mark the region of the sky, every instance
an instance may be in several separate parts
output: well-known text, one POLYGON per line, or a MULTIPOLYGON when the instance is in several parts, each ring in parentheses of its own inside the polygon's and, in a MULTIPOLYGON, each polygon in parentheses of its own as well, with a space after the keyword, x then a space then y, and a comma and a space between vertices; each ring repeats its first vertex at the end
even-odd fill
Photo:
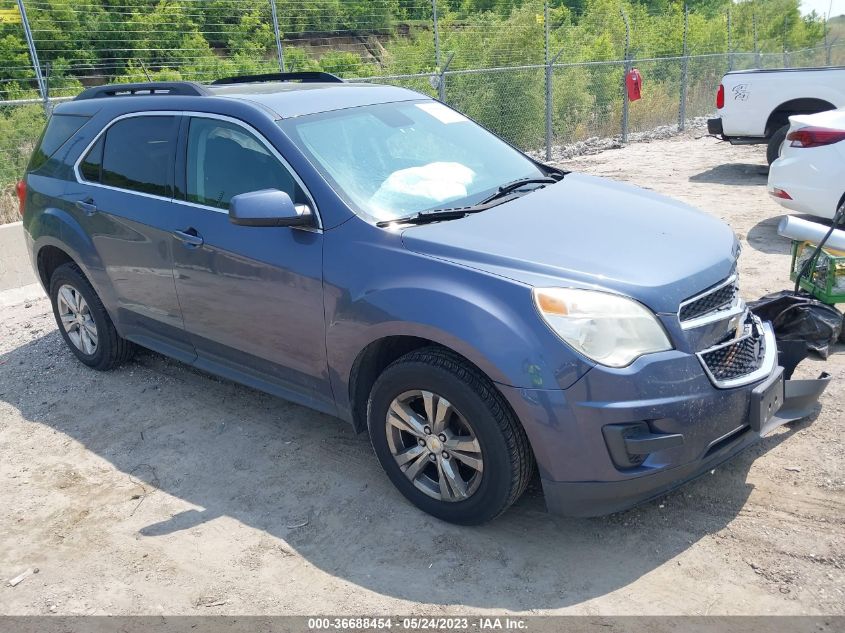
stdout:
POLYGON ((802 0, 801 4, 803 13, 809 13, 814 10, 820 15, 826 15, 830 9, 831 11, 831 17, 835 16, 845 14, 845 0, 833 0, 831 10, 831 0, 802 0))

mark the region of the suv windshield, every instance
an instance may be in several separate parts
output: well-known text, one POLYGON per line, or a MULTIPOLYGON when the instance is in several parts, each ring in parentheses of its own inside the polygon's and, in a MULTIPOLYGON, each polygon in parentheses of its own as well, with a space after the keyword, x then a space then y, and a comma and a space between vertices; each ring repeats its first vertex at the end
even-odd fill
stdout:
POLYGON ((282 120, 277 123, 306 155, 338 193, 357 211, 381 221, 397 219, 413 213, 435 209, 467 206, 482 200, 505 184, 521 178, 539 178, 545 175, 534 163, 503 141, 455 111, 438 102, 428 101, 390 103, 358 107, 282 120))

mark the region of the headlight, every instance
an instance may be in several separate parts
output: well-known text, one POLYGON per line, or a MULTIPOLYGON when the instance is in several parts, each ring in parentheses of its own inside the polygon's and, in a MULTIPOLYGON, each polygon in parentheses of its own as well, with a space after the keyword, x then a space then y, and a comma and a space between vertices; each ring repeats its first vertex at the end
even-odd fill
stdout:
POLYGON ((598 291, 558 288, 534 288, 533 293, 535 303, 542 317, 561 339, 587 357, 603 365, 614 367, 625 367, 644 354, 669 350, 672 346, 663 328, 651 311, 636 301, 617 295, 598 291))

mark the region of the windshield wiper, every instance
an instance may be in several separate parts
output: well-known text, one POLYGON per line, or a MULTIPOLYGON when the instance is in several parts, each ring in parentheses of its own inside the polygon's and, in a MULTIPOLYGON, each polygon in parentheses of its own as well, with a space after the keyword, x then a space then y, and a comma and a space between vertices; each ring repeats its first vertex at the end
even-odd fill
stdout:
POLYGON ((488 203, 501 198, 529 184, 541 184, 539 185, 553 184, 559 182, 560 178, 546 177, 530 177, 516 180, 499 187, 497 191, 478 203, 480 205, 488 203))
POLYGON ((388 220, 380 221, 375 224, 381 228, 387 226, 394 224, 425 224, 438 221, 456 219, 464 217, 468 214, 482 210, 474 207, 465 207, 467 208, 446 209, 420 212, 404 217, 388 220))
POLYGON ((476 203, 465 207, 437 209, 419 212, 405 217, 380 221, 375 224, 380 227, 384 227, 394 224, 425 224, 435 222, 462 218, 470 214, 481 212, 505 201, 508 196, 525 185, 534 184, 544 185, 558 183, 565 173, 561 172, 559 177, 533 177, 516 180, 499 187, 495 193, 476 203))

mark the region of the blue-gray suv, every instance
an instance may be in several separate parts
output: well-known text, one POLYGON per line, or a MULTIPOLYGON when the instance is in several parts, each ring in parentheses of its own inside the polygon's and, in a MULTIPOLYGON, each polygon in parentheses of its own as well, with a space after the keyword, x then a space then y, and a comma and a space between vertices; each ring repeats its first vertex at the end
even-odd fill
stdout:
POLYGON ((548 508, 563 515, 590 516, 615 512, 662 493, 726 460, 777 426, 811 411, 823 386, 784 380, 772 328, 749 312, 738 293, 738 241, 728 226, 691 208, 639 189, 542 165, 442 103, 402 88, 341 81, 322 72, 230 78, 213 83, 165 82, 94 87, 55 109, 18 189, 25 232, 34 267, 50 298, 63 340, 82 363, 103 371, 129 359, 137 344, 218 375, 339 417, 370 435, 375 454, 399 491, 422 510, 447 521, 471 525, 492 519, 515 502, 538 470, 548 508))

